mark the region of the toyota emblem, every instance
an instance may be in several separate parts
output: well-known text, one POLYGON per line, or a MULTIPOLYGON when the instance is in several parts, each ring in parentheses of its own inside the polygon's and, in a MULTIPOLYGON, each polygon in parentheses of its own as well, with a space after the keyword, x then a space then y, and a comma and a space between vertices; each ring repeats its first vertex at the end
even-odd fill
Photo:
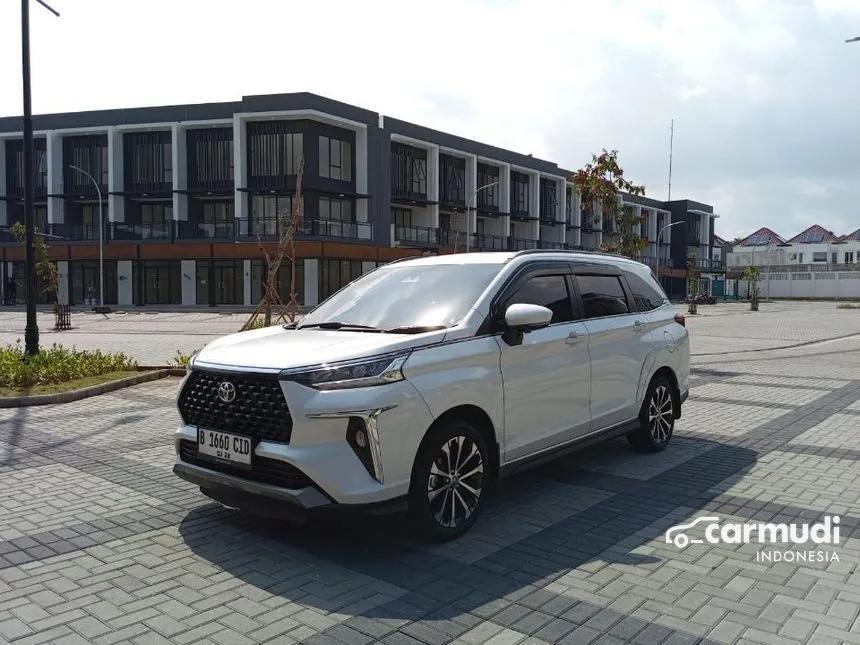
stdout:
POLYGON ((237 393, 235 385, 229 381, 223 381, 218 387, 218 398, 225 403, 231 403, 235 400, 237 393))

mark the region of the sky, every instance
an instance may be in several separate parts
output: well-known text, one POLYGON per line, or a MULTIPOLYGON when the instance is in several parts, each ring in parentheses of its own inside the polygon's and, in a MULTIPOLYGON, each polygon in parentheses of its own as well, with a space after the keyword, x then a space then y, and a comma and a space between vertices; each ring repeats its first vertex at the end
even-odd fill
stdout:
MULTIPOLYGON (((853 192, 860 183, 860 44, 844 41, 860 34, 860 0, 436 0, 420 3, 414 0, 245 0, 238 2, 203 0, 47 0, 62 16, 58 18, 31 1, 31 61, 33 114, 156 105, 234 101, 245 95, 309 91, 390 116, 556 162, 568 171, 581 167, 603 148, 617 149, 627 178, 646 187, 646 196, 662 200, 668 197, 670 122, 675 119, 671 197, 711 203, 718 215, 716 234, 732 240, 766 225, 787 238, 816 222, 840 235, 860 228, 860 204, 853 192)), ((0 116, 22 113, 20 2, 0 2, 0 25, 6 26, 0 46, 0 116)))

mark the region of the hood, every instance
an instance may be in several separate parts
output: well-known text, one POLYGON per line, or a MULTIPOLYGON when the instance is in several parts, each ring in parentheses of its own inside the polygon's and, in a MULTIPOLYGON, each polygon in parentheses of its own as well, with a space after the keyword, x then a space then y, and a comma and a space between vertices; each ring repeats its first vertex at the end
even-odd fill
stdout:
POLYGON ((291 330, 278 326, 236 333, 219 338, 206 345, 194 358, 194 366, 199 367, 242 369, 250 371, 262 370, 268 371, 355 359, 442 342, 445 336, 444 330, 411 335, 313 329, 301 330, 291 330))

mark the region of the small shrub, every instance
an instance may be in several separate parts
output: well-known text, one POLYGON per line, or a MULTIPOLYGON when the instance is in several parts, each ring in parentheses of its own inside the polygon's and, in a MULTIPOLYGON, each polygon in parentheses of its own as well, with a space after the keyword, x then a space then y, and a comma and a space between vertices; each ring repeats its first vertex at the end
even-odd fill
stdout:
POLYGON ((131 371, 137 369, 138 363, 123 353, 105 353, 100 350, 84 350, 68 349, 54 343, 50 348, 43 348, 34 356, 27 356, 19 338, 15 345, 8 345, 0 350, 0 387, 24 389, 39 385, 48 385, 120 371, 131 371))
POLYGON ((187 368, 191 359, 194 355, 200 351, 199 349, 194 351, 189 354, 185 354, 179 350, 177 350, 176 355, 169 364, 170 366, 180 368, 187 368))
POLYGON ((837 309, 860 309, 860 304, 842 303, 841 303, 837 305, 837 309))

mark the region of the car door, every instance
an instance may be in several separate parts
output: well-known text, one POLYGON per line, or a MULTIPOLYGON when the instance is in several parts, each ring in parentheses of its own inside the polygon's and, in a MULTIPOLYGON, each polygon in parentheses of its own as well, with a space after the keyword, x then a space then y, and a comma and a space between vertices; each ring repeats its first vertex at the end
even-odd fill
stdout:
POLYGON ((614 267, 591 267, 575 269, 574 282, 583 313, 584 324, 588 332, 591 363, 591 431, 607 428, 634 418, 638 412, 636 404, 638 383, 642 364, 648 352, 642 348, 641 337, 647 326, 643 317, 637 310, 620 270, 614 267))
POLYGON ((509 462, 563 443, 587 432, 590 424, 590 372, 588 334, 573 300, 569 265, 565 263, 553 268, 527 271, 509 287, 496 312, 497 320, 503 321, 505 309, 512 304, 525 303, 545 306, 554 312, 549 326, 524 333, 521 344, 511 346, 497 335, 500 348, 500 366, 503 382, 505 425, 505 461, 509 462))

